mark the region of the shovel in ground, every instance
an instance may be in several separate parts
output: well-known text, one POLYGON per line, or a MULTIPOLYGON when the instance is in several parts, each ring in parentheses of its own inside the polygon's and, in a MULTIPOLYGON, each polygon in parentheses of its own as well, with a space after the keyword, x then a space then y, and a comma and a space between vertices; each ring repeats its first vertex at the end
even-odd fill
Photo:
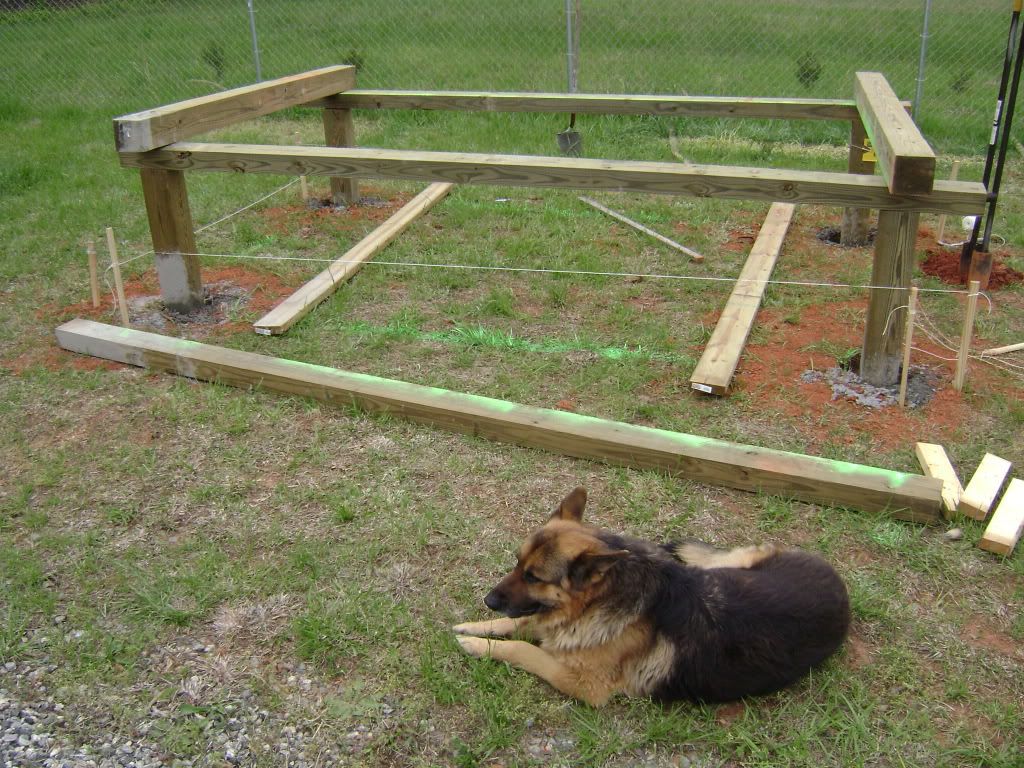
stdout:
POLYGON ((573 112, 570 117, 570 122, 569 127, 565 130, 556 134, 556 138, 559 149, 563 155, 574 157, 580 157, 582 153, 582 138, 579 132, 575 130, 575 124, 576 116, 573 112))

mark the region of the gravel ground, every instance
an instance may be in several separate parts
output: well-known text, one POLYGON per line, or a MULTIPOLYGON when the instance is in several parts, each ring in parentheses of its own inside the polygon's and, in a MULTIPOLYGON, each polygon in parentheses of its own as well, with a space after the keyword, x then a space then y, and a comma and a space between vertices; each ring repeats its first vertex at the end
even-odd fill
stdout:
MULTIPOLYGON (((863 381, 856 373, 837 367, 833 367, 823 372, 814 370, 805 371, 800 378, 805 382, 826 382, 832 387, 833 399, 849 399, 861 405, 876 409, 892 406, 898 404, 898 387, 886 388, 875 387, 863 381)), ((939 382, 939 376, 933 369, 922 366, 910 366, 909 371, 907 389, 907 404, 913 408, 920 407, 928 403, 934 395, 939 382)))
MULTIPOLYGON (((293 725, 284 723, 259 706, 251 692, 243 691, 238 702, 222 705, 216 717, 204 715, 201 707, 177 706, 171 712, 152 707, 148 717, 133 724, 131 736, 126 736, 109 713, 73 713, 47 688, 46 677, 56 669, 50 666, 32 668, 9 661, 0 668, 0 768, 26 767, 59 768, 138 768, 245 765, 263 762, 301 768, 314 765, 331 765, 342 761, 342 756, 320 747, 313 749, 311 734, 293 725), (187 721, 198 742, 203 743, 202 756, 190 759, 174 758, 150 736, 151 732, 187 721), (32 697, 15 695, 11 690, 33 691, 32 697)), ((342 739, 356 752, 373 732, 359 725, 342 739)))

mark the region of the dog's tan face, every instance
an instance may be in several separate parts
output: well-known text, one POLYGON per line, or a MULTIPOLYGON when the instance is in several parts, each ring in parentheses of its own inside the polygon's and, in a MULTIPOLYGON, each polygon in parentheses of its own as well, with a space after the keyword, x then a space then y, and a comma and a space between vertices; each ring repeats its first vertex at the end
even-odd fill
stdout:
POLYGON ((537 614, 564 614, 568 617, 577 616, 591 600, 609 568, 627 552, 610 548, 581 523, 583 510, 586 503, 586 491, 578 487, 564 499, 544 526, 533 533, 520 548, 516 567, 497 584, 483 600, 488 608, 514 618, 537 614))

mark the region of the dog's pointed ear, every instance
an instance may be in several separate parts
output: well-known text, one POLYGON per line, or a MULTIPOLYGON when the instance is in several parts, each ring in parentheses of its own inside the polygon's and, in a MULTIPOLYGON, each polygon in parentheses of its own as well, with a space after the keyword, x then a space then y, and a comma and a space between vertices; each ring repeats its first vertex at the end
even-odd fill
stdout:
POLYGON ((559 505, 550 516, 550 520, 558 519, 577 522, 581 521, 583 512, 587 499, 587 491, 582 487, 577 487, 562 500, 559 505))
POLYGON ((574 559, 568 570, 568 578, 573 588, 580 589, 601 580, 612 567, 630 554, 628 550, 612 550, 606 548, 598 551, 583 552, 574 559))

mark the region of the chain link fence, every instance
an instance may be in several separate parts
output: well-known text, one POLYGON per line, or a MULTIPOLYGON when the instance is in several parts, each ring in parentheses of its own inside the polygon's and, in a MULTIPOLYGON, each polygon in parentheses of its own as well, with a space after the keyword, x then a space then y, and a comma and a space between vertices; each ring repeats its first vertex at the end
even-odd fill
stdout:
POLYGON ((6 92, 0 99, 29 110, 41 105, 88 105, 116 114, 343 61, 358 65, 360 88, 562 91, 678 94, 852 98, 854 71, 883 71, 901 98, 914 101, 915 118, 940 152, 982 153, 986 144, 1006 43, 1012 0, 764 0, 644 0, 519 0, 514 4, 463 0, 0 0, 0 65, 6 92))

